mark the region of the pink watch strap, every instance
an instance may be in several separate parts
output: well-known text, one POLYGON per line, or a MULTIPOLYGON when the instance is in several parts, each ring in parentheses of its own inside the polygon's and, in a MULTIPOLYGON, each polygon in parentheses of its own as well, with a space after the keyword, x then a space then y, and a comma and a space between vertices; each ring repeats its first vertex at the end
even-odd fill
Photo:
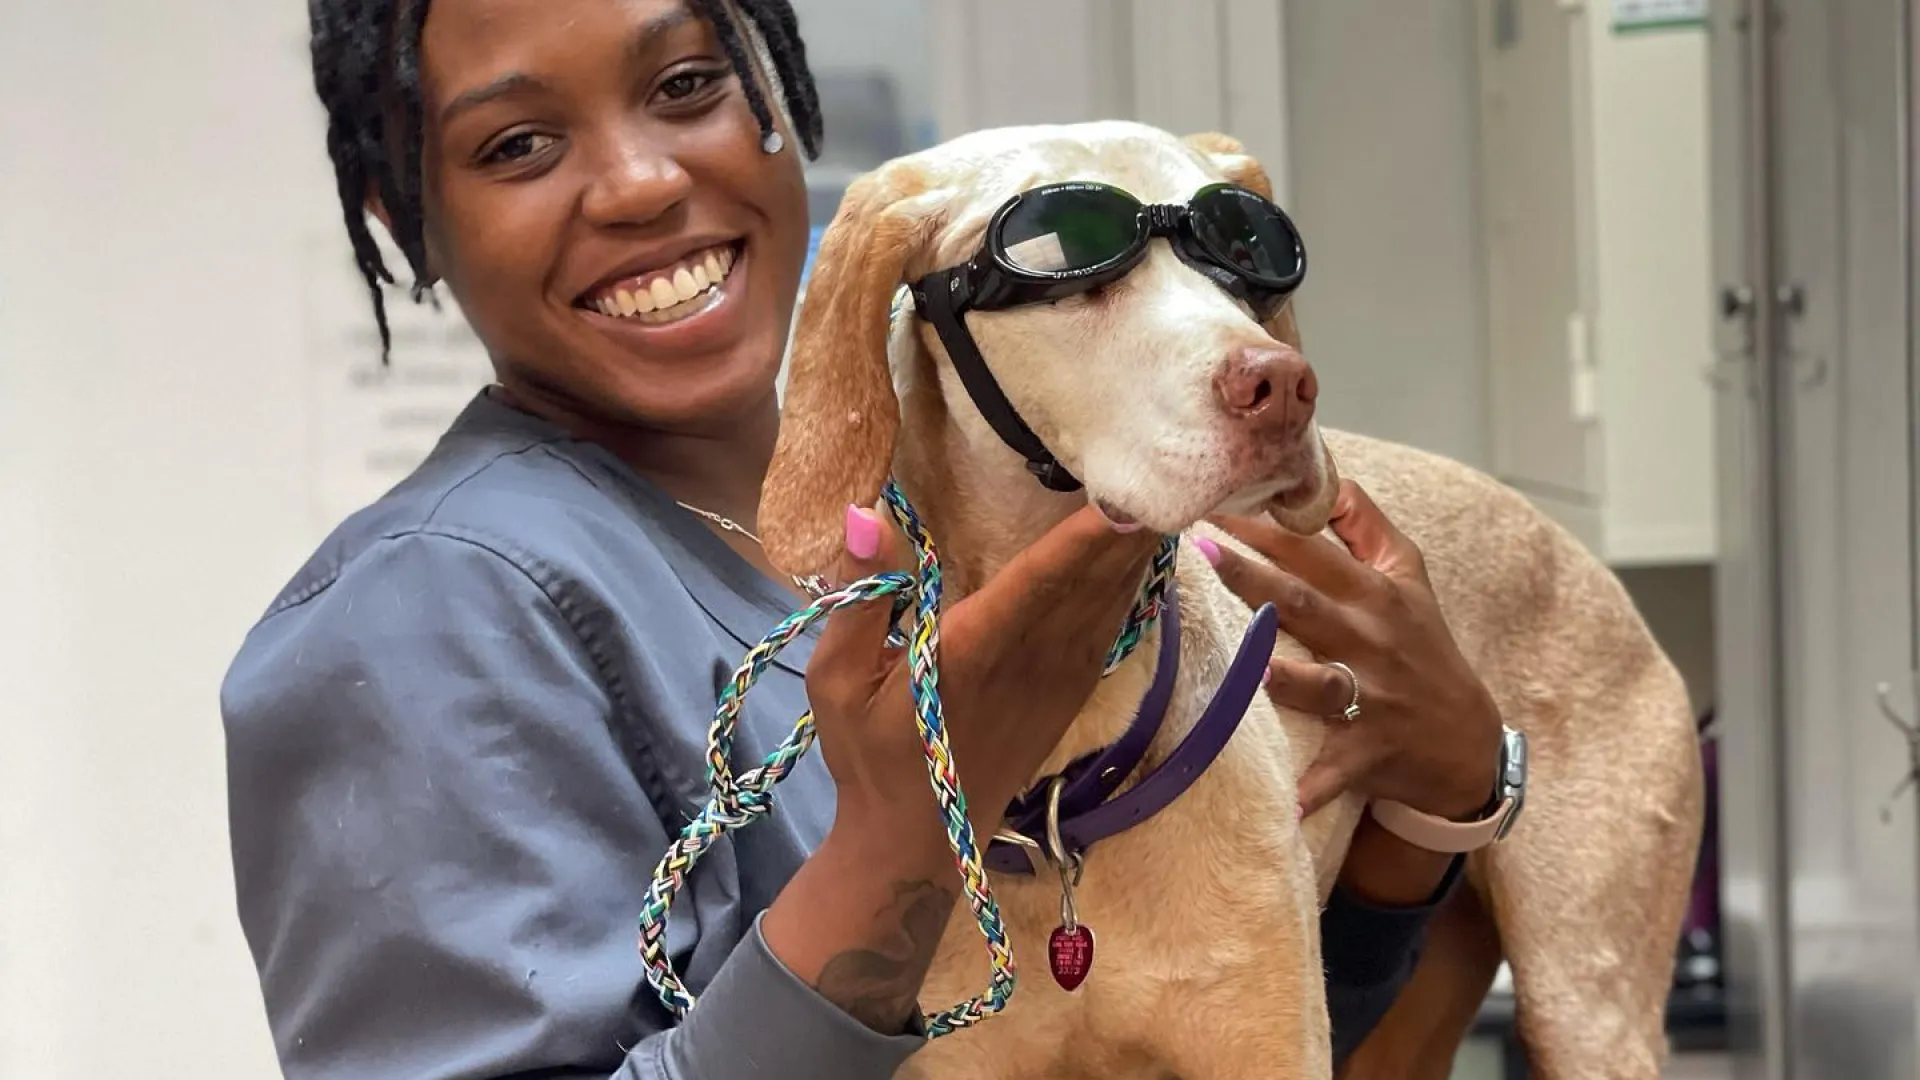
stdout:
POLYGON ((1376 800, 1370 804, 1370 812, 1378 823, 1399 838, 1417 847, 1437 853, 1460 854, 1478 850, 1491 844, 1500 837, 1507 820, 1514 810, 1515 802, 1510 797, 1503 800, 1482 820, 1463 823, 1451 821, 1418 811, 1401 803, 1385 800, 1376 800))

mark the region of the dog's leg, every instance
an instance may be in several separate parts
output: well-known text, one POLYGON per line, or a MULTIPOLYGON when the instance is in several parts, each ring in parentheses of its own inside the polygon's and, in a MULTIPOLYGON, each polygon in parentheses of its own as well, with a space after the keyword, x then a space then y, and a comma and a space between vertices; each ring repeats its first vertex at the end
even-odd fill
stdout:
POLYGON ((1181 988, 1175 1006, 1166 1010, 1152 1041, 1169 1077, 1192 1080, 1330 1080, 1332 1071, 1324 988, 1317 962, 1298 972, 1263 963, 1256 962, 1220 974, 1212 981, 1181 988), (1288 977, 1305 976, 1289 983, 1288 977))
POLYGON ((1339 1080, 1448 1080, 1458 1048, 1472 1027, 1479 1007, 1497 971, 1501 955, 1496 929, 1475 888, 1458 887, 1432 918, 1426 933, 1426 944, 1415 973, 1396 1002, 1343 1067, 1339 1080))
MULTIPOLYGON (((1666 1053, 1664 1019, 1681 919, 1693 872, 1700 825, 1701 771, 1691 716, 1677 675, 1663 662, 1625 671, 1603 692, 1551 704, 1578 710, 1580 721, 1546 725, 1560 737, 1536 740, 1535 771, 1546 778, 1510 840, 1486 853, 1486 883, 1503 950, 1513 970, 1519 1030, 1535 1077, 1550 1080, 1658 1080, 1666 1053), (1633 742, 1604 735, 1606 723, 1637 736, 1633 742)), ((1525 724, 1527 709, 1502 707, 1525 724)))
POLYGON ((1344 467, 1423 550, 1436 593, 1465 654, 1493 693, 1506 721, 1529 735, 1532 766, 1525 811, 1509 839, 1475 858, 1475 873, 1514 975, 1520 1035, 1538 1080, 1656 1080, 1665 1053, 1664 1012, 1702 824, 1703 779, 1694 718, 1683 681, 1661 650, 1617 576, 1567 531, 1545 518, 1524 497, 1481 474, 1405 450, 1361 439, 1343 439, 1334 447, 1344 467))

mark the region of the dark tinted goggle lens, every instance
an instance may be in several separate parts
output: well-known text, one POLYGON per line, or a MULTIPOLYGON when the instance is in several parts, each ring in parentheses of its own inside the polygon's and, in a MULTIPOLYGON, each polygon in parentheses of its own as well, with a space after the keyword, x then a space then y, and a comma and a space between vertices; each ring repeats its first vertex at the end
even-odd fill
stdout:
POLYGON ((1272 286, 1283 286, 1292 283, 1300 273, 1300 247, 1297 235, 1278 209, 1252 193, 1235 188, 1215 187, 1200 191, 1191 202, 1193 232, 1218 257, 1256 281, 1272 286))
POLYGON ((1003 217, 998 239, 1002 255, 1009 265, 1023 272, 1050 275, 1089 271, 1123 257, 1138 243, 1140 203, 1122 191, 1094 186, 1076 186, 1035 192, 1023 198, 1003 217))

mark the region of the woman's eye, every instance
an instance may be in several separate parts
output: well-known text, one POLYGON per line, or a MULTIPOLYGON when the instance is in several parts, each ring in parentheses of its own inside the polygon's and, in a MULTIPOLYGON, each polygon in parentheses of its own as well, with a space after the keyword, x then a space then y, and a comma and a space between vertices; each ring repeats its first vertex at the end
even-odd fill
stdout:
POLYGON ((483 164, 499 164, 519 161, 541 152, 557 141, 554 136, 533 132, 523 132, 507 136, 496 143, 482 158, 483 164))
POLYGON ((670 101, 681 101, 693 97, 712 85, 725 75, 721 72, 707 71, 686 71, 674 75, 662 82, 659 89, 662 96, 670 101))

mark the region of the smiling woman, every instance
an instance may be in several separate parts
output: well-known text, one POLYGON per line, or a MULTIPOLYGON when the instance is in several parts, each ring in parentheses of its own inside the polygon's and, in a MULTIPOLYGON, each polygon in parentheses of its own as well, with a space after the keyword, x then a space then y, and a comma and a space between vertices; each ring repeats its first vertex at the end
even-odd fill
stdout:
MULTIPOLYGON (((776 387, 809 235, 800 153, 818 150, 822 121, 793 9, 781 0, 311 0, 313 64, 346 223, 386 343, 382 285, 393 280, 370 233, 376 219, 398 242, 419 293, 444 284, 489 352, 495 375, 417 471, 337 529, 295 574, 247 637, 222 686, 238 904, 286 1075, 317 1080, 567 1077, 884 1080, 923 1045, 916 1000, 958 891, 883 605, 838 615, 766 671, 740 719, 736 753, 760 759, 811 704, 821 745, 781 786, 780 814, 713 853, 683 885, 666 949, 701 1003, 680 1023, 646 987, 633 933, 653 869, 706 790, 706 730, 717 691, 745 650, 796 605, 756 541, 758 501, 781 422, 776 387)), ((976 807, 1005 808, 1035 774, 1098 680, 1100 656, 1080 643, 1113 639, 1157 538, 1119 533, 1088 506, 946 615, 940 674, 950 733, 976 807)), ((1404 980, 1422 909, 1380 911, 1340 898, 1328 916, 1336 1040, 1365 1030, 1404 980)), ((843 580, 893 563, 898 543, 869 510, 848 508, 843 580)), ((1435 886, 1445 863, 1402 884, 1414 900, 1435 886)))

